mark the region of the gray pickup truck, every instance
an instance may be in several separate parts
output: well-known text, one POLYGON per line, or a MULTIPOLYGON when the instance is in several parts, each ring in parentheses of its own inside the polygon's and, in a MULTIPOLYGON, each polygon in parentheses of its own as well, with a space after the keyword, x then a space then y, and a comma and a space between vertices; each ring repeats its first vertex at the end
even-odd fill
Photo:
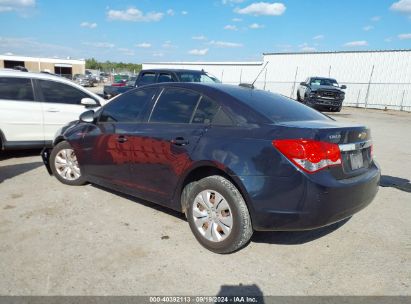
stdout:
POLYGON ((317 77, 308 77, 305 81, 300 83, 297 92, 297 100, 311 107, 319 110, 337 112, 341 111, 343 101, 345 97, 345 92, 342 91, 347 88, 345 85, 339 86, 336 80, 331 78, 317 77))
POLYGON ((204 71, 181 69, 152 69, 148 70, 142 70, 135 79, 127 82, 122 86, 111 85, 109 86, 104 86, 104 98, 109 99, 115 96, 123 93, 133 88, 141 86, 155 83, 168 82, 193 82, 216 83, 221 83, 218 79, 204 71))

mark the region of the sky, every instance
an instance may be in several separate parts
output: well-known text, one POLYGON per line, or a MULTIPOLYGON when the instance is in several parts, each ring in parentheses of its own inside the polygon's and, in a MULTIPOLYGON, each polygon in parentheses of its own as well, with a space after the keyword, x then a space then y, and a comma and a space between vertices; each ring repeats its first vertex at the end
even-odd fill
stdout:
POLYGON ((282 1, 254 0, 93 0, 86 1, 40 0, 0 0, 0 54, 80 59, 93 58, 102 61, 106 60, 138 63, 147 62, 182 61, 262 61, 262 53, 281 52, 301 52, 358 50, 411 49, 411 0, 286 0, 282 1))

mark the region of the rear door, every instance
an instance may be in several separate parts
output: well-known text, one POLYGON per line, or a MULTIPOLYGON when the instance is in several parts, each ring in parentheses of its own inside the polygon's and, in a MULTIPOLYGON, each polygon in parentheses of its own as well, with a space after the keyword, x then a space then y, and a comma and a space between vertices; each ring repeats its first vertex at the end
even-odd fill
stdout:
POLYGON ((31 78, 17 77, 6 77, 2 76, 0 79, 0 130, 8 142, 16 142, 13 144, 19 144, 32 142, 33 144, 40 145, 44 144, 43 121, 43 116, 40 102, 35 99, 31 78))
POLYGON ((192 161, 191 156, 200 138, 204 133, 209 122, 206 115, 196 113, 202 104, 207 105, 207 100, 198 93, 193 91, 180 88, 165 88, 157 99, 151 112, 148 116, 148 122, 142 125, 131 135, 133 144, 131 148, 133 156, 131 167, 131 180, 136 187, 144 191, 146 199, 165 204, 169 202, 175 190, 178 180, 192 161))
POLYGON ((52 141, 57 130, 65 124, 73 120, 77 120, 80 114, 87 110, 84 105, 80 105, 83 98, 91 98, 95 100, 92 96, 77 88, 68 84, 50 80, 36 80, 39 91, 41 96, 43 113, 44 113, 44 136, 46 141, 52 141))

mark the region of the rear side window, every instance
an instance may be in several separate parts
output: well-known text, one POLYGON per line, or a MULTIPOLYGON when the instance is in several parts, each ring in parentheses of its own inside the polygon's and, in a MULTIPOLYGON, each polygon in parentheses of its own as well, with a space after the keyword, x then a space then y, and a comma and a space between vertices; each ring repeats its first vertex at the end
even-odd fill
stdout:
POLYGON ((80 90, 67 84, 56 82, 57 81, 38 80, 39 85, 43 95, 44 101, 48 103, 73 104, 78 105, 81 103, 81 99, 86 98, 92 98, 91 96, 80 90))
POLYGON ((144 73, 141 77, 139 81, 139 85, 145 85, 155 83, 156 77, 156 75, 157 74, 149 72, 151 73, 144 73))
POLYGON ((0 78, 0 98, 3 99, 21 101, 33 101, 34 99, 32 86, 31 79, 25 78, 1 77, 0 78))
POLYGON ((192 123, 203 124, 208 124, 212 122, 215 115, 218 111, 220 107, 218 103, 213 100, 207 97, 203 96, 201 99, 200 103, 197 108, 192 120, 192 123))
POLYGON ((139 121, 139 118, 142 111, 147 104, 147 103, 151 101, 157 90, 154 87, 149 89, 142 89, 128 92, 118 97, 104 107, 101 115, 99 121, 102 122, 122 122, 126 123, 131 122, 135 122, 139 121))
POLYGON ((155 106, 150 118, 150 122, 173 123, 189 123, 191 119, 194 110, 200 98, 200 94, 182 89, 166 89, 161 95, 155 106))

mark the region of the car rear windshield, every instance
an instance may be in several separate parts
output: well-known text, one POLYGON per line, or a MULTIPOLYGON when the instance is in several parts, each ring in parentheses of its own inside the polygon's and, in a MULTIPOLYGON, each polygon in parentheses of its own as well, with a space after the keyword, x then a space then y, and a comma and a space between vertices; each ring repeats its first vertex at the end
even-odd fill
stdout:
POLYGON ((294 100, 278 94, 274 94, 270 92, 259 90, 236 87, 236 89, 230 90, 229 94, 251 107, 261 114, 267 117, 273 122, 301 121, 318 120, 329 120, 331 119, 317 111, 294 100))

